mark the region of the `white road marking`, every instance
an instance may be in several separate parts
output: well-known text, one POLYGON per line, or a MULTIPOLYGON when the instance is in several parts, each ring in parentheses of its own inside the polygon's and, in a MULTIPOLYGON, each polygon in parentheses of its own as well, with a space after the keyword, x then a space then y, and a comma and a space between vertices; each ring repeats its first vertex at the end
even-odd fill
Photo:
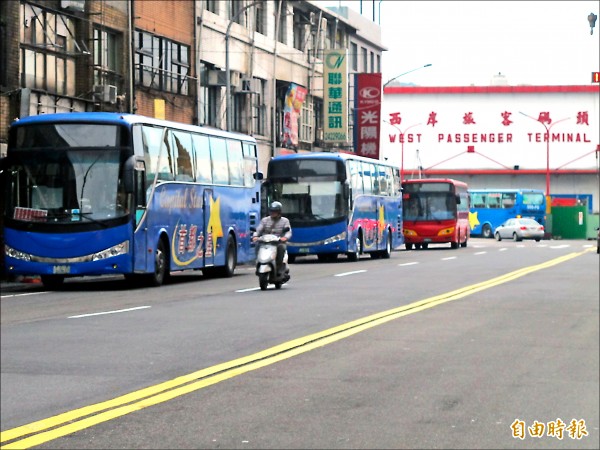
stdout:
POLYGON ((334 275, 334 276, 339 277, 341 277, 355 274, 367 272, 366 270, 357 270, 359 271, 354 271, 350 272, 342 273, 334 275))
POLYGON ((505 247, 501 248, 500 247, 499 251, 505 251, 508 249, 505 247))
POLYGON ((453 257, 447 257, 441 259, 443 260, 450 260, 457 259, 457 257, 455 256, 451 256, 453 257))
POLYGON ((480 251, 482 252, 477 252, 473 254, 475 255, 480 255, 488 253, 485 251, 480 251))
POLYGON ((398 264, 398 266, 405 266, 416 265, 420 263, 418 262, 410 262, 406 263, 398 264))
POLYGON ((570 246, 569 244, 562 244, 560 245, 550 246, 550 248, 555 249, 559 249, 571 247, 570 246))
POLYGON ((33 295, 44 294, 48 293, 48 291, 44 291, 40 292, 35 292, 16 294, 6 295, 2 295, 2 298, 9 298, 16 297, 33 295))
POLYGON ((119 313, 150 308, 152 307, 150 306, 140 306, 142 307, 137 307, 119 310, 108 311, 95 313, 85 314, 72 316, 68 317, 69 319, 74 318, 81 318, 95 316, 102 315, 119 313))
POLYGON ((255 288, 250 288, 237 290, 234 292, 238 293, 241 293, 253 291, 258 290, 261 288, 259 287, 253 287, 255 288))

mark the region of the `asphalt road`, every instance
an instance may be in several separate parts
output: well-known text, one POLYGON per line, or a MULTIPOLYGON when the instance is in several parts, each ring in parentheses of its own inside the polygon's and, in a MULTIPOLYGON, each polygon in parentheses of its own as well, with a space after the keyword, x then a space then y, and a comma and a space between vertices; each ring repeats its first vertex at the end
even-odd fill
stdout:
POLYGON ((322 263, 311 257, 291 265, 292 281, 280 290, 260 291, 251 267, 240 267, 232 279, 205 279, 199 274, 178 275, 164 287, 129 289, 121 278, 69 280, 62 291, 48 292, 36 284, 2 284, 0 410, 3 448, 599 448, 599 259, 592 241, 499 242, 472 238, 467 248, 432 247, 428 250, 394 252, 391 259, 322 263))

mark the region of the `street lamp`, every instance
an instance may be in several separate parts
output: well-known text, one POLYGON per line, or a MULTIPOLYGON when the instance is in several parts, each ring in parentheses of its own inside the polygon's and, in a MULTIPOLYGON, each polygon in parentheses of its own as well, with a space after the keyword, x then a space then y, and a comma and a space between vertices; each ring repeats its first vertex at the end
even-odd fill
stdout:
POLYGON ((547 204, 550 205, 550 168, 549 163, 550 137, 550 131, 552 127, 559 123, 570 119, 570 117, 564 118, 559 120, 552 123, 548 126, 546 123, 539 120, 520 111, 519 113, 541 124, 546 129, 546 133, 545 137, 546 141, 546 188, 547 204))
POLYGON ((590 13, 588 16, 588 21, 590 25, 590 34, 593 35, 593 29, 594 29, 597 18, 597 15, 593 14, 595 13, 590 13))
POLYGON ((400 132, 401 154, 401 161, 400 178, 401 182, 404 181, 404 147, 405 135, 408 130, 414 127, 421 125, 421 123, 419 123, 411 125, 404 130, 404 132, 398 127, 395 125, 384 119, 383 121, 387 123, 395 128, 400 132))
POLYGON ((420 69, 432 66, 432 64, 428 64, 421 66, 408 71, 398 75, 390 79, 386 82, 383 84, 383 88, 384 88, 393 81, 402 76, 420 69))

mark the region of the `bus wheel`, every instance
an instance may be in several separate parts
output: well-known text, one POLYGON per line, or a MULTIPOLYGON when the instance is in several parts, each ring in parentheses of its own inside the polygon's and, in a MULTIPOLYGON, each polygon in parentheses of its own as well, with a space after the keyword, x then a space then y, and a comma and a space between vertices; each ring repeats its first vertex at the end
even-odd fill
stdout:
POLYGON ((334 262, 337 258, 338 255, 335 253, 331 253, 333 254, 321 254, 317 255, 318 260, 321 262, 334 262))
POLYGON ((233 276, 235 269, 237 265, 237 259, 235 243, 233 238, 230 234, 227 239, 226 251, 225 258, 225 266, 221 267, 217 269, 217 275, 224 278, 229 278, 233 276))
POLYGON ((412 250, 413 246, 413 244, 409 243, 405 243, 405 246, 406 250, 412 250))
POLYGON ((489 224, 485 224, 482 229, 482 236, 485 238, 492 238, 493 236, 491 227, 489 224))
POLYGON ((168 276, 168 258, 165 247, 163 239, 159 240, 155 254, 154 267, 154 272, 149 277, 149 285, 157 287, 162 285, 165 281, 168 276))
POLYGON ((62 285, 64 280, 64 276, 60 275, 41 275, 41 280, 45 288, 51 290, 58 289, 62 285))
POLYGON ((391 235, 389 232, 387 237, 385 249, 382 251, 381 256, 384 259, 389 259, 391 255, 392 249, 391 235))
POLYGON ((348 252, 347 255, 349 261, 354 262, 358 261, 359 258, 363 251, 362 244, 362 240, 359 234, 356 238, 356 242, 355 245, 356 251, 354 252, 348 252))

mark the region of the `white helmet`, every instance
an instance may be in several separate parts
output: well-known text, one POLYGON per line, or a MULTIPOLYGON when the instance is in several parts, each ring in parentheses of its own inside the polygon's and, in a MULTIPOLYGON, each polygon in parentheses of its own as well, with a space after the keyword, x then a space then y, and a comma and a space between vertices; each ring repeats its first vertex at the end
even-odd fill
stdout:
POLYGON ((275 201, 270 204, 269 209, 270 212, 276 211, 281 212, 282 210, 282 205, 280 202, 276 201, 275 201))

